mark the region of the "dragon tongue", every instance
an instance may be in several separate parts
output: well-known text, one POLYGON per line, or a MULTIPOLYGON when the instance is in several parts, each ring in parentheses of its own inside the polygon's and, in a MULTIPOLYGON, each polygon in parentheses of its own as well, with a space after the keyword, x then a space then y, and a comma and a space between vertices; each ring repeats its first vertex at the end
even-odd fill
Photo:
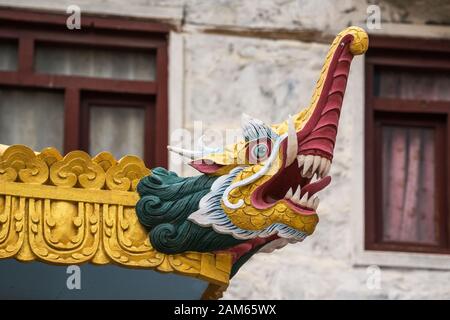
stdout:
POLYGON ((307 185, 302 188, 302 195, 306 193, 308 193, 309 197, 310 197, 316 193, 323 189, 329 185, 331 181, 331 177, 330 176, 326 176, 318 181, 311 183, 307 185))

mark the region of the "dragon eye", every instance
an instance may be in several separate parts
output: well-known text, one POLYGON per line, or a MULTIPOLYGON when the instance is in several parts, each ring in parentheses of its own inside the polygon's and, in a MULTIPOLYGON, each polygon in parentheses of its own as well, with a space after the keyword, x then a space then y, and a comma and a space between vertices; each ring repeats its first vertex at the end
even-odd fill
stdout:
POLYGON ((248 159, 250 163, 254 163, 255 164, 259 162, 263 161, 267 159, 270 153, 270 140, 266 141, 261 139, 257 140, 255 140, 250 143, 248 151, 248 159))
POLYGON ((268 151, 268 149, 267 145, 263 144, 257 144, 253 149, 253 154, 255 158, 259 159, 263 158, 267 155, 268 151))

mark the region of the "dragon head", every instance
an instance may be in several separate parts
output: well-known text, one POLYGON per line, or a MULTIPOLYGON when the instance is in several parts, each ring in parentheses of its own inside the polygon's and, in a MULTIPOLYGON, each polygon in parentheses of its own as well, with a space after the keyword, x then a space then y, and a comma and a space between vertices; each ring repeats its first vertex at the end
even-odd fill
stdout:
MULTIPOLYGON (((165 229, 164 238, 181 239, 180 229, 188 229, 192 232, 203 229, 208 230, 208 236, 196 238, 203 244, 195 246, 196 241, 183 239, 183 243, 190 243, 182 250, 204 251, 227 250, 233 252, 237 260, 257 249, 271 250, 291 242, 301 241, 313 232, 318 221, 317 209, 319 204, 318 192, 330 184, 331 178, 328 174, 331 165, 341 109, 351 62, 354 55, 364 54, 368 47, 368 36, 362 28, 349 27, 337 35, 329 51, 309 106, 281 123, 270 126, 244 114, 242 124, 244 140, 219 150, 193 151, 172 147, 168 150, 192 158, 190 164, 204 175, 195 179, 197 185, 196 204, 192 209, 184 210, 182 214, 185 218, 182 223, 171 223, 172 229, 165 229), (205 179, 200 189, 199 178, 205 179), (207 246, 206 241, 215 244, 207 246), (216 240, 212 242, 211 233, 216 240)), ((194 192, 187 192, 186 184, 194 182, 167 172, 157 171, 149 178, 159 179, 158 191, 154 185, 140 184, 141 201, 149 194, 149 187, 153 188, 149 195, 155 196, 161 201, 162 189, 168 190, 165 186, 177 186, 177 199, 192 199, 194 192)), ((144 207, 145 203, 137 204, 139 217, 148 216, 155 206, 144 207)), ((154 236, 156 230, 151 230, 151 240, 154 245, 162 240, 162 232, 154 236)), ((140 221, 149 226, 148 218, 140 221)), ((151 222, 152 228, 158 223, 151 222)), ((167 250, 167 246, 158 250, 167 250)), ((167 197, 168 202, 174 198, 167 197)))

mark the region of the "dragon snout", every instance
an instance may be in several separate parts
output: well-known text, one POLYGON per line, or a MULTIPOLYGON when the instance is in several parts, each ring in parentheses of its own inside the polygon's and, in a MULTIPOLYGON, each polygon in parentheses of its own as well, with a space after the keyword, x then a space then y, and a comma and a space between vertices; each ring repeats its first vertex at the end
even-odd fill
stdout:
POLYGON ((369 45, 369 38, 367 33, 362 28, 356 27, 350 27, 348 31, 349 33, 353 35, 353 39, 351 43, 349 48, 351 53, 354 55, 360 55, 364 54, 367 50, 369 45))

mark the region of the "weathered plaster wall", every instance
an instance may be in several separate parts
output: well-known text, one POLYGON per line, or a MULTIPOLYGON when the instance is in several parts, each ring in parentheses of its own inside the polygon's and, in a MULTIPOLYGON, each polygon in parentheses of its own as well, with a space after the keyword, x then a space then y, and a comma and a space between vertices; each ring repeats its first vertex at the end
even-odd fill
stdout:
MULTIPOLYGON (((0 5, 27 7, 45 6, 62 10, 68 4, 79 4, 82 10, 128 16, 163 19, 179 26, 178 31, 172 34, 171 67, 171 128, 184 127, 192 130, 193 121, 203 121, 206 128, 214 129, 239 128, 240 113, 245 112, 268 122, 279 121, 307 105, 326 53, 330 36, 346 26, 353 24, 365 26, 367 4, 379 4, 382 11, 382 24, 400 24, 382 29, 378 33, 391 34, 399 29, 410 35, 450 37, 449 22, 449 1, 422 1, 292 0, 130 0, 125 3, 119 0, 89 1, 85 0, 69 1, 43 0, 38 4, 29 0, 0 1, 0 5), (429 24, 440 25, 439 29, 427 29, 429 24)), ((414 255, 410 260, 410 268, 381 268, 381 290, 370 290, 366 284, 368 277, 365 267, 356 267, 352 264, 354 247, 362 240, 354 233, 355 216, 363 216, 362 206, 354 205, 363 203, 361 181, 364 169, 361 165, 362 144, 363 80, 363 58, 357 57, 352 66, 331 173, 333 180, 331 186, 320 193, 321 203, 319 207, 320 222, 315 233, 300 244, 290 245, 274 253, 256 255, 236 274, 223 298, 227 299, 248 298, 301 299, 364 299, 368 298, 405 299, 450 298, 450 272, 414 268, 414 255)), ((186 166, 181 169, 183 174, 195 173, 186 166)))
POLYGON ((69 5, 76 4, 85 12, 100 13, 152 19, 168 20, 175 24, 179 24, 186 28, 197 26, 207 28, 225 28, 244 31, 254 30, 281 31, 286 30, 304 34, 307 31, 316 31, 322 34, 333 34, 346 26, 354 24, 358 25, 365 22, 367 6, 371 4, 377 4, 382 9, 382 22, 389 23, 450 25, 450 2, 445 0, 318 0, 149 0, 43 0, 38 2, 30 0, 0 0, 0 6, 5 6, 19 8, 35 8, 43 10, 51 10, 64 11, 69 5))
MULTIPOLYGON (((216 1, 204 0, 185 0, 186 10, 186 23, 201 25, 227 25, 232 27, 261 28, 284 28, 297 30, 302 29, 312 29, 316 28, 322 31, 341 29, 350 23, 357 24, 365 21, 367 6, 373 4, 380 6, 382 13, 382 22, 417 24, 443 24, 448 25, 450 21, 450 3, 446 0, 361 0, 257 0, 220 0, 216 1)), ((161 4, 173 2, 169 1, 157 1, 161 4)))

